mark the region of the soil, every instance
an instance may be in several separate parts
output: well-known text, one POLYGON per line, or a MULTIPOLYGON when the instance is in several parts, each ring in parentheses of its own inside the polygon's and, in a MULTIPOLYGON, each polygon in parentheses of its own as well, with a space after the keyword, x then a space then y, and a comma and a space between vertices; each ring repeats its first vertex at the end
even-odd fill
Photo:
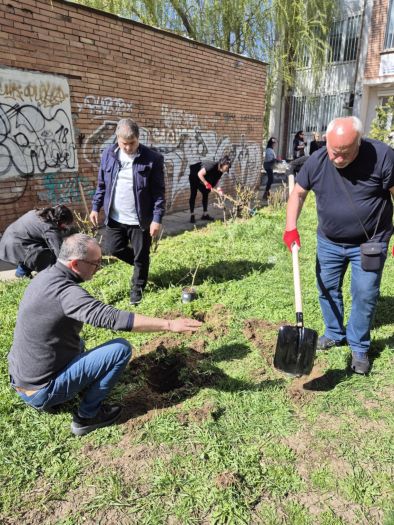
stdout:
MULTIPOLYGON (((178 335, 169 335, 156 338, 143 345, 124 373, 122 381, 128 392, 122 400, 124 408, 120 422, 123 426, 125 436, 115 445, 94 446, 87 443, 80 453, 89 459, 89 467, 79 487, 68 492, 62 501, 46 501, 45 494, 48 488, 44 479, 37 481, 35 489, 24 496, 25 508, 36 508, 2 521, 5 525, 27 524, 38 525, 60 521, 85 507, 95 498, 97 489, 89 484, 88 477, 95 478, 106 472, 116 472, 126 487, 131 485, 138 495, 145 495, 149 489, 144 478, 154 461, 171 457, 177 446, 133 443, 133 438, 148 420, 173 406, 178 406, 176 416, 180 424, 187 426, 210 419, 217 420, 225 413, 225 409, 210 401, 198 408, 185 411, 180 403, 196 393, 200 388, 215 386, 226 378, 225 373, 216 366, 211 353, 206 351, 209 343, 227 334, 233 318, 223 305, 217 305, 208 313, 198 313, 195 317, 205 322, 197 338, 182 340, 178 335)), ((255 372, 256 377, 266 374, 265 367, 272 376, 272 364, 279 326, 287 323, 272 323, 259 319, 251 319, 244 322, 244 335, 260 352, 266 365, 255 372)), ((330 450, 315 450, 311 444, 313 437, 304 432, 289 438, 285 443, 295 451, 300 474, 307 480, 312 468, 318 464, 322 456, 331 458, 331 466, 336 475, 341 476, 346 474, 348 466, 333 457, 330 450)), ((288 381, 288 394, 295 404, 301 404, 308 401, 326 380, 322 370, 315 366, 310 376, 288 381)), ((127 514, 127 509, 113 507, 92 516, 89 512, 83 518, 86 523, 138 523, 138 516, 127 514)), ((237 474, 227 471, 217 476, 214 483, 218 489, 236 488, 240 481, 237 474)), ((340 509, 344 502, 330 500, 331 507, 340 509)), ((310 501, 304 503, 317 511, 317 503, 310 501)), ((344 518, 349 517, 343 508, 344 518)))

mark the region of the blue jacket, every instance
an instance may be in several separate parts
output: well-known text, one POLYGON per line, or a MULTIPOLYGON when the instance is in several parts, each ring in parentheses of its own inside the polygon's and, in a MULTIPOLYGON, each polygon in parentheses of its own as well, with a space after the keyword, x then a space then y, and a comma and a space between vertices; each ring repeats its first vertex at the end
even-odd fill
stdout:
MULTIPOLYGON (((151 222, 161 223, 165 210, 164 160, 162 155, 145 146, 140 143, 133 165, 133 187, 136 210, 139 220, 140 225, 142 229, 149 229, 151 222)), ((107 225, 114 188, 120 168, 119 155, 119 146, 115 144, 105 149, 102 155, 98 178, 97 188, 93 198, 92 209, 98 212, 104 205, 105 221, 107 225)))

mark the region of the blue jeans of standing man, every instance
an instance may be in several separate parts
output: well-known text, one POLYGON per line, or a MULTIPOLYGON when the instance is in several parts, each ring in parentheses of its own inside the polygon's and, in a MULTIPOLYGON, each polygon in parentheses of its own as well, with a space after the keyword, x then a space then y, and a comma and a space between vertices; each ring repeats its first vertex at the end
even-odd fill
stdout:
POLYGON ((102 402, 108 395, 126 366, 131 356, 131 346, 127 340, 118 338, 101 345, 87 352, 82 352, 77 356, 44 387, 29 396, 21 392, 17 392, 26 403, 39 410, 44 410, 63 403, 75 397, 79 392, 84 391, 78 411, 78 415, 83 418, 91 418, 96 415, 102 402))
MULTIPOLYGON (((338 342, 346 339, 353 352, 368 352, 370 345, 370 329, 379 294, 379 290, 384 263, 379 271, 364 271, 361 267, 360 245, 348 245, 338 244, 318 236, 317 243, 317 254, 316 273, 320 304, 325 324, 325 336, 338 342), (344 310, 342 288, 344 276, 350 263, 351 269, 351 292, 352 300, 351 311, 346 330, 344 324, 344 310)), ((385 257, 387 252, 387 242, 385 248, 385 257)))

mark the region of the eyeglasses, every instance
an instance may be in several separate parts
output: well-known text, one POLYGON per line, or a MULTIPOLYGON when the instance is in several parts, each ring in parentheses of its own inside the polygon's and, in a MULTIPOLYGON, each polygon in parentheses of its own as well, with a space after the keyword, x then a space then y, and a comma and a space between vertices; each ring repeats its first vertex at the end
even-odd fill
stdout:
POLYGON ((102 261, 100 258, 99 262, 93 262, 82 259, 79 259, 79 261, 84 262, 90 265, 95 267, 96 271, 97 270, 102 266, 102 261))

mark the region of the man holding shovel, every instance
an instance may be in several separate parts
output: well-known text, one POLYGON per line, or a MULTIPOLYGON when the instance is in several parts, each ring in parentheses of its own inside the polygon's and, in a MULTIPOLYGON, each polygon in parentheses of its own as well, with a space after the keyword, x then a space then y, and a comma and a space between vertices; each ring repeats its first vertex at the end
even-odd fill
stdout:
MULTIPOLYGON (((190 221, 191 223, 195 223, 194 209, 197 192, 200 191, 202 195, 203 213, 200 219, 209 221, 214 219, 208 213, 208 197, 210 192, 218 183, 224 173, 228 173, 231 166, 231 161, 229 156, 225 155, 218 162, 206 161, 203 163, 199 162, 190 166, 190 173, 189 177, 190 189, 190 196, 189 203, 191 216, 190 221)), ((222 193, 221 187, 218 187, 217 192, 222 193)))
POLYGON ((371 370, 368 355, 370 344, 370 330, 379 292, 381 277, 387 253, 387 246, 393 230, 392 223, 393 208, 391 198, 394 193, 394 152, 390 147, 380 141, 362 138, 362 123, 355 117, 336 118, 327 127, 327 148, 322 148, 307 160, 297 177, 297 182, 288 200, 286 226, 283 239, 290 250, 293 243, 301 246, 297 222, 307 195, 311 189, 315 192, 318 218, 316 273, 320 304, 325 325, 325 332, 318 342, 318 349, 323 350, 347 344, 351 347, 352 353, 351 369, 356 373, 365 374, 371 370), (351 281, 352 304, 350 316, 345 328, 342 288, 345 271, 350 264, 352 272, 351 281))

